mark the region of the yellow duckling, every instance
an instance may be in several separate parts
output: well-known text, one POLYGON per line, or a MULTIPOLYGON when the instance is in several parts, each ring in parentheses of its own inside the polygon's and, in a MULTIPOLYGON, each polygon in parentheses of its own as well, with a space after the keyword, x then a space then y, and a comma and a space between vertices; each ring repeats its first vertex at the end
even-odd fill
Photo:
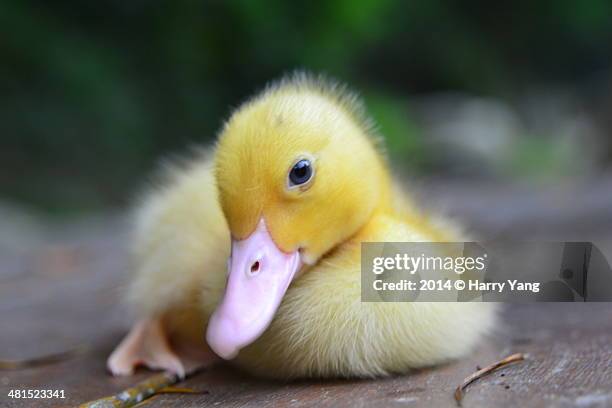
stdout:
POLYGON ((215 354, 257 375, 285 379, 304 377, 375 377, 440 363, 466 354, 491 327, 495 316, 493 305, 481 303, 361 303, 360 243, 368 241, 458 241, 462 239, 450 224, 433 221, 419 213, 402 193, 394 188, 375 131, 358 98, 337 84, 298 74, 274 84, 236 110, 221 132, 213 157, 201 155, 179 168, 170 169, 161 184, 144 197, 136 214, 134 271, 129 297, 141 319, 109 358, 108 367, 115 374, 130 374, 138 363, 182 374, 215 358, 215 354))

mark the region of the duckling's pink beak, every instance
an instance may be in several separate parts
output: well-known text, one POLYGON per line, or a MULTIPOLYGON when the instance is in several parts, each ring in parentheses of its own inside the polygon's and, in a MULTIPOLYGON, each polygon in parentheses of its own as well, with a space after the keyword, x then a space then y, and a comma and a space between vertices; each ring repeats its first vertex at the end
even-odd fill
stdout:
POLYGON ((253 233, 246 240, 232 240, 232 253, 228 265, 228 279, 223 299, 209 320, 206 338, 209 345, 216 354, 225 359, 233 359, 241 349, 254 341, 264 332, 271 322, 289 285, 302 265, 299 252, 286 253, 281 251, 273 241, 262 219, 253 233))

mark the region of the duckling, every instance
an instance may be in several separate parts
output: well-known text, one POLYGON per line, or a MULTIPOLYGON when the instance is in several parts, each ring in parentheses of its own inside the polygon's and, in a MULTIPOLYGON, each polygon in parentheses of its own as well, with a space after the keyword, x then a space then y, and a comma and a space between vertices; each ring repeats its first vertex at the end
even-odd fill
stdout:
POLYGON ((361 302, 360 243, 371 241, 462 241, 460 231, 451 224, 423 214, 394 183, 373 121, 368 117, 361 101, 343 86, 327 79, 296 73, 273 84, 235 110, 222 129, 213 152, 201 154, 179 166, 171 166, 157 187, 144 195, 135 213, 133 275, 127 297, 139 321, 108 359, 108 368, 114 375, 129 375, 138 364, 182 374, 222 358, 257 376, 284 380, 309 377, 378 377, 442 363, 465 355, 494 326, 495 306, 485 303, 361 302))

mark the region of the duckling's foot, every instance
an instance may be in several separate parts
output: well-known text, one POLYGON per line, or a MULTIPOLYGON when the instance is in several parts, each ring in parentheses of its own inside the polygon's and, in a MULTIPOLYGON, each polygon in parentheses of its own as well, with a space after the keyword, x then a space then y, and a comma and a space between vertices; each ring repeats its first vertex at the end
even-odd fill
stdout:
POLYGON ((160 319, 147 319, 137 323, 110 356, 107 362, 107 366, 110 372, 114 375, 129 375, 133 374, 134 368, 140 365, 144 365, 151 369, 164 370, 175 374, 183 378, 186 372, 183 364, 177 355, 172 349, 167 338, 160 319))

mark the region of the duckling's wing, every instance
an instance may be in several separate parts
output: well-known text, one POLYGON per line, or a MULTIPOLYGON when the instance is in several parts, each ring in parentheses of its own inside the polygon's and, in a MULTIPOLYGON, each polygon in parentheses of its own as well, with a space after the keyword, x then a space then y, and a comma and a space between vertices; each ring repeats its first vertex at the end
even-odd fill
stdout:
MULTIPOLYGON (((136 210, 132 254, 134 274, 128 292, 128 300, 136 312, 142 317, 160 315, 174 308, 191 307, 190 303, 199 302, 202 290, 208 287, 212 297, 224 287, 226 263, 230 248, 228 228, 217 200, 217 192, 214 182, 212 160, 204 155, 182 167, 170 166, 160 184, 145 194, 136 210)), ((208 302, 213 299, 204 299, 208 302)))
POLYGON ((133 274, 126 297, 130 306, 140 319, 110 357, 107 364, 110 371, 116 375, 130 375, 135 367, 141 364, 153 369, 163 369, 181 376, 193 369, 209 363, 215 357, 204 341, 204 329, 209 312, 222 291, 225 278, 225 265, 229 249, 229 233, 218 202, 213 177, 211 160, 206 157, 199 157, 182 167, 173 166, 169 168, 159 185, 144 195, 135 213, 135 226, 132 241, 133 274))

